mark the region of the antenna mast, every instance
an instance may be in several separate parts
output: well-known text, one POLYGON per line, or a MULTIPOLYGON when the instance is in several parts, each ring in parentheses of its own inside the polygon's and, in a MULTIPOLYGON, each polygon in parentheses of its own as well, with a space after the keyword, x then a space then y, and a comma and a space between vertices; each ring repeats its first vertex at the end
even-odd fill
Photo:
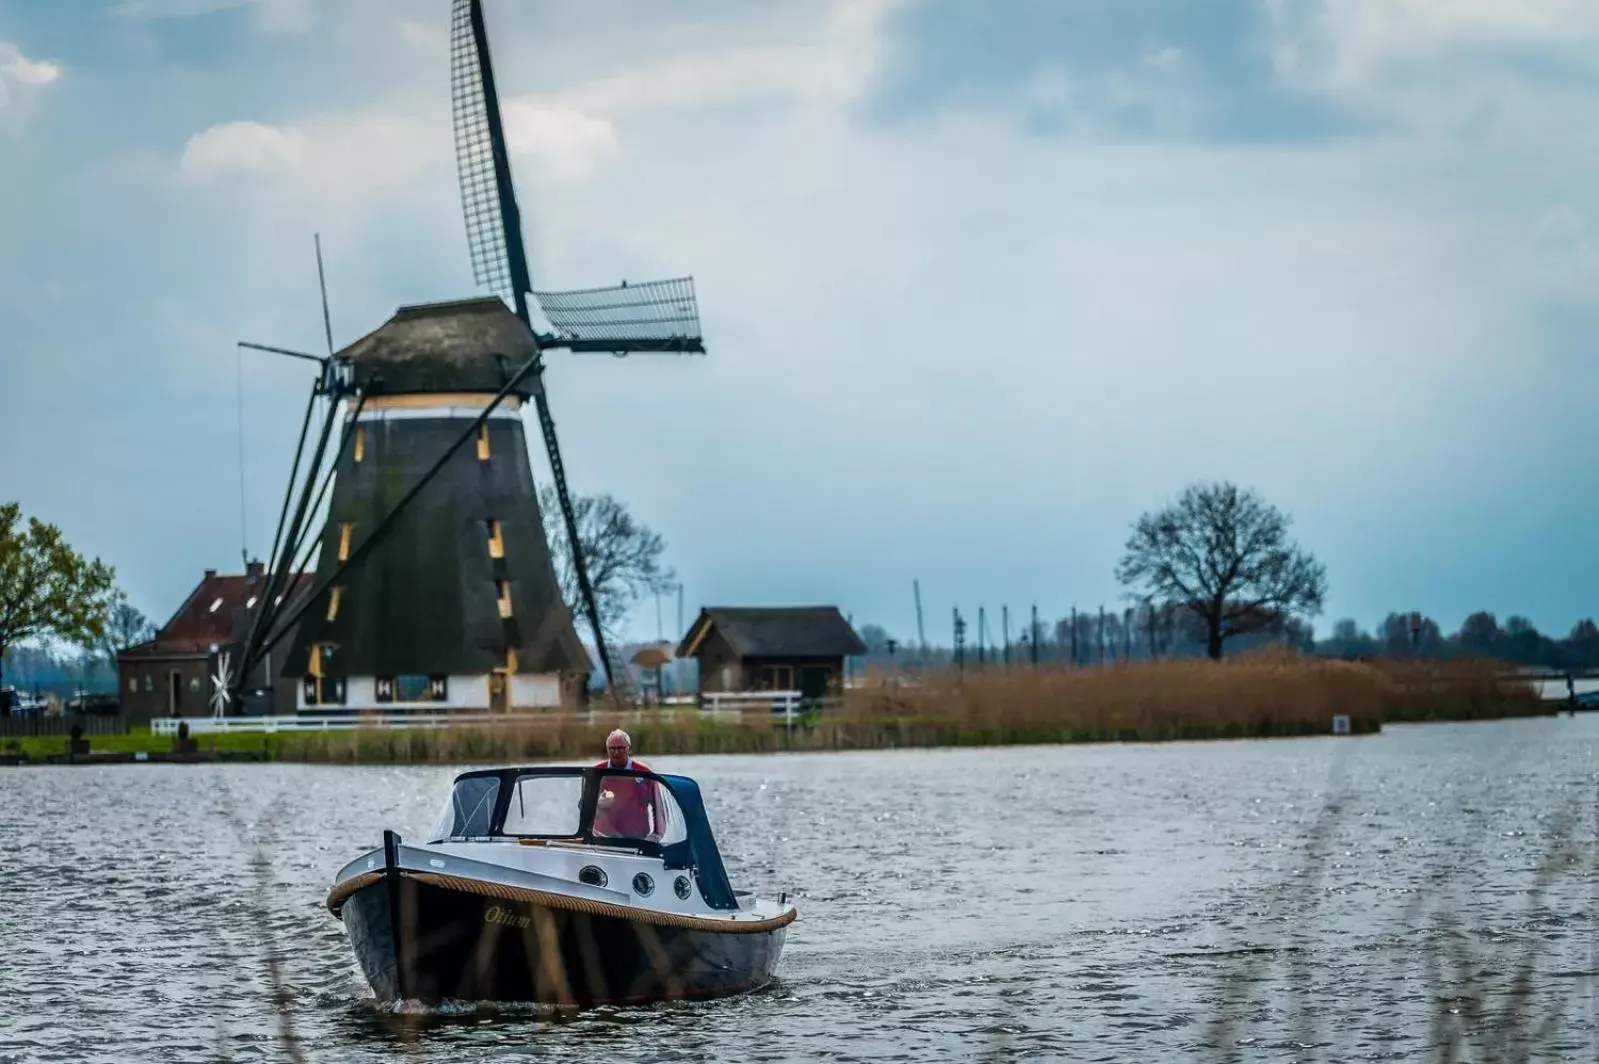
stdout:
POLYGON ((928 651, 923 618, 923 611, 918 579, 913 579, 913 587, 915 599, 917 621, 918 639, 924 666, 927 658, 928 651))
POLYGON ((236 349, 237 407, 236 411, 239 473, 241 553, 245 569, 248 570, 249 560, 247 540, 246 485, 244 453, 244 432, 242 423, 243 409, 243 390, 242 381, 243 353, 242 349, 236 349))

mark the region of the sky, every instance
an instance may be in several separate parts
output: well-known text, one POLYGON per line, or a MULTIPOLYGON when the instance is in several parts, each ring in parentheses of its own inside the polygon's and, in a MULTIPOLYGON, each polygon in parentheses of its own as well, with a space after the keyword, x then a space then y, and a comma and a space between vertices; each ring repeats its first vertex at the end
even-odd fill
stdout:
MULTIPOLYGON (((1599 495, 1594 489, 1599 397, 1599 6, 1585 0, 801 0, 778 5, 715 0, 488 0, 486 11, 536 288, 568 288, 692 274, 709 353, 705 358, 554 355, 547 379, 573 491, 613 493, 666 539, 689 621, 701 605, 837 604, 856 620, 914 638, 918 580, 931 641, 947 641, 952 608, 1051 616, 1124 604, 1112 570, 1134 520, 1198 480, 1234 480, 1287 512, 1295 540, 1326 563, 1330 591, 1316 629, 1418 608, 1452 631, 1471 610, 1523 615, 1556 635, 1599 610, 1599 495)), ((325 348, 312 234, 322 239, 335 343, 350 343, 405 304, 472 296, 449 109, 448 0, 0 0, 0 496, 61 527, 75 547, 113 564, 133 603, 158 620, 173 613, 206 567, 230 571, 269 548, 309 381, 306 365, 237 350, 239 339, 316 351, 325 348)), ((652 600, 634 611, 632 635, 657 636, 652 600)), ((678 635, 675 596, 665 597, 661 632, 678 635)))

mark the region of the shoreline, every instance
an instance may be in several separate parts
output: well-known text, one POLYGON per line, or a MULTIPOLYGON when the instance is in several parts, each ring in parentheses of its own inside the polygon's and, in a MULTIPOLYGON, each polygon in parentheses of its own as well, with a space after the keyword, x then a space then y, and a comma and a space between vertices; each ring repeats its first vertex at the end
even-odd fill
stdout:
MULTIPOLYGON (((559 729, 536 725, 428 730, 358 729, 313 733, 238 733, 194 739, 196 750, 176 751, 171 740, 139 733, 93 740, 87 753, 67 754, 65 738, 26 740, 20 749, 0 749, 0 767, 79 767, 132 764, 216 764, 221 763, 359 765, 491 764, 571 760, 592 753, 612 723, 589 728, 559 729)), ((629 722, 638 749, 654 756, 690 756, 841 752, 910 749, 998 748, 1049 745, 1137 745, 1366 737, 1380 735, 1387 726, 1468 723, 1566 716, 1564 706, 1553 705, 1495 714, 1461 716, 1430 714, 1376 721, 1351 719, 1348 733, 1293 722, 1121 729, 1004 727, 961 729, 934 722, 909 720, 874 722, 862 727, 843 722, 789 730, 720 724, 697 727, 629 722)))
POLYGON ((1022 669, 931 674, 906 685, 895 675, 867 677, 834 707, 787 724, 763 709, 736 716, 706 716, 692 710, 642 708, 508 716, 499 721, 424 728, 359 727, 337 730, 196 734, 184 740, 139 730, 70 740, 67 736, 0 739, 0 764, 180 763, 229 761, 346 764, 479 764, 583 758, 603 748, 604 735, 618 723, 628 729, 641 756, 1097 743, 1193 742, 1375 734, 1388 724, 1467 721, 1563 715, 1565 702, 1542 699, 1529 683, 1505 680, 1491 663, 1337 662, 1280 653, 1240 657, 1223 662, 1183 660, 1120 664, 1091 669, 1022 669))

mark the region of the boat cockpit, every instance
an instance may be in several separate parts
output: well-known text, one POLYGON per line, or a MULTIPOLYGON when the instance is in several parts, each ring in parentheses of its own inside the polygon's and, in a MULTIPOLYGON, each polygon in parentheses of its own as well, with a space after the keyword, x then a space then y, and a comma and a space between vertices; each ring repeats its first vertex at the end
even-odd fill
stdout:
POLYGON ((628 769, 544 766, 475 770, 459 774, 428 840, 430 844, 461 843, 493 843, 532 846, 579 846, 621 850, 660 859, 667 870, 692 870, 705 903, 712 909, 735 910, 739 908, 710 828, 698 785, 688 777, 628 769))

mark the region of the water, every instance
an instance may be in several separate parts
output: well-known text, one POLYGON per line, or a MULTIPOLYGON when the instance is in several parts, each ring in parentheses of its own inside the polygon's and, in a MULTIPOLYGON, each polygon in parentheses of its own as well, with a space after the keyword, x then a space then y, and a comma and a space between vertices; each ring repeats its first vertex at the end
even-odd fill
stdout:
POLYGON ((373 1004, 340 928, 322 906, 333 871, 391 827, 419 839, 445 797, 450 769, 298 766, 134 766, 3 770, 0 786, 0 1061, 290 1061, 295 1043, 307 1061, 660 1060, 1418 1060, 1458 1029, 1473 1061, 1515 1040, 1514 1024, 1550 1024, 1529 1060, 1599 1059, 1595 844, 1599 818, 1599 716, 1498 723, 1401 727, 1359 739, 700 758, 646 757, 659 769, 698 776, 736 887, 791 891, 800 909, 773 987, 740 999, 593 1011, 571 1020, 508 1009, 398 1016, 373 1004), (1540 898, 1536 871, 1566 835, 1577 845, 1576 863, 1553 871, 1540 898), (1509 990, 1523 965, 1532 967, 1520 1005, 1509 990), (275 961, 286 1007, 274 1008, 269 961, 275 961), (1451 953, 1429 973, 1428 945, 1451 953), (250 860, 257 851, 271 858, 260 879, 250 860))

